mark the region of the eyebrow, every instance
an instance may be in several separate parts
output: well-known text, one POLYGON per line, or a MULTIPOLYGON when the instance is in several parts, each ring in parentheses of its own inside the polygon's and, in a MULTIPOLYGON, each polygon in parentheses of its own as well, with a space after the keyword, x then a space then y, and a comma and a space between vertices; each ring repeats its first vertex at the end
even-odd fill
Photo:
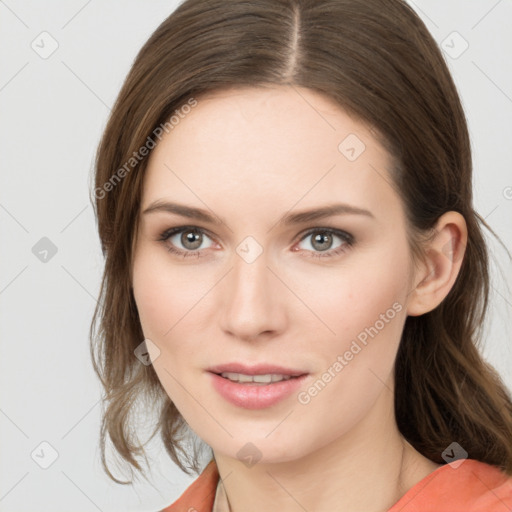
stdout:
MULTIPOLYGON (((335 215, 350 214, 363 215, 375 219, 374 215, 368 210, 354 206, 342 203, 336 203, 316 208, 287 214, 280 219, 279 224, 286 226, 314 221, 335 215)), ((147 214, 157 212, 165 212, 179 215, 184 217, 201 221, 215 225, 219 225, 223 224, 222 220, 218 217, 210 213, 206 210, 177 203, 161 200, 157 200, 144 210, 142 214, 147 214)))

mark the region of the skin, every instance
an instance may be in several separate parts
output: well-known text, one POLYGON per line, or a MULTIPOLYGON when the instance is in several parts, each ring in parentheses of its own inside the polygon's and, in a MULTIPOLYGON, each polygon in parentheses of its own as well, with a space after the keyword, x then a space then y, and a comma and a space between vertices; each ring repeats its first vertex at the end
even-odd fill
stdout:
POLYGON ((316 510, 381 511, 390 508, 408 489, 440 466, 422 456, 400 435, 395 422, 393 402, 393 365, 407 315, 420 315, 435 308, 449 292, 459 271, 467 238, 465 219, 456 212, 448 212, 439 219, 436 236, 429 244, 425 262, 414 264, 406 236, 405 215, 400 197, 391 185, 390 157, 369 128, 347 115, 336 103, 311 89, 284 87, 229 89, 198 98, 198 105, 165 136, 151 154, 144 183, 141 212, 160 199, 205 209, 224 222, 218 225, 161 211, 141 214, 134 246, 133 287, 144 335, 154 343, 153 365, 163 387, 191 428, 212 448, 232 512, 271 510, 290 511, 316 510), (401 308, 319 393, 305 404, 295 394, 269 408, 251 411, 230 404, 212 388, 207 370, 211 365, 234 361, 251 363, 269 362, 306 371, 310 374, 301 390, 307 391, 366 328, 372 325, 396 303, 401 308), (370 210, 372 217, 347 213, 287 227, 277 223, 284 215, 340 202, 370 210), (183 258, 167 251, 169 246, 191 252, 195 246, 178 234, 165 241, 157 240, 166 229, 191 225, 205 230, 197 255, 183 258), (319 246, 306 231, 331 227, 347 232, 356 239, 351 247, 336 235, 319 246), (350 134, 356 134, 367 148, 352 162, 337 147, 350 134), (237 253, 237 247, 250 235, 264 251, 250 264, 237 253), (236 455, 250 441, 262 457, 250 467, 236 455), (342 253, 329 257, 314 257, 344 247, 342 253), (452 257, 446 256, 451 243, 452 257))

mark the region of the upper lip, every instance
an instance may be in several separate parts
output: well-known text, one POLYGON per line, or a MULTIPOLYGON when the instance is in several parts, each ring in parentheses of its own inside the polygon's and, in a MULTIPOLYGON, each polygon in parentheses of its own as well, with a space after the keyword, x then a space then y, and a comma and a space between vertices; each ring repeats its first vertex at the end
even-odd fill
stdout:
POLYGON ((208 371, 218 374, 225 373, 223 372, 238 373, 248 375, 259 375, 272 374, 296 376, 300 376, 309 373, 304 371, 295 369, 287 368, 277 365, 263 363, 255 365, 249 365, 233 362, 231 363, 221 364, 208 368, 208 371))

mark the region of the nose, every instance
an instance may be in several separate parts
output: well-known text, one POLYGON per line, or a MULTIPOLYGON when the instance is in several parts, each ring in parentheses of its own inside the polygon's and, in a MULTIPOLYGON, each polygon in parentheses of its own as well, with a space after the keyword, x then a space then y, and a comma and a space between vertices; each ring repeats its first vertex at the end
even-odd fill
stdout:
POLYGON ((283 285, 275 275, 275 269, 269 270, 265 251, 256 260, 249 263, 237 255, 234 255, 233 267, 224 280, 224 285, 219 296, 222 305, 221 320, 221 326, 224 331, 233 337, 247 341, 262 338, 270 338, 278 335, 285 330, 287 321, 285 302, 286 296, 283 289, 283 285))

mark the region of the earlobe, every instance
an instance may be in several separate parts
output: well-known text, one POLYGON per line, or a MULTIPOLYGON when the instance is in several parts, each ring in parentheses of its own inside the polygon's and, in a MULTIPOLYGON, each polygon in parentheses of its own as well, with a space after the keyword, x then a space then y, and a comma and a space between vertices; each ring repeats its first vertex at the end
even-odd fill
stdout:
POLYGON ((412 316, 418 316, 433 310, 443 301, 450 291, 454 284, 461 267, 467 242, 467 229, 464 217, 459 212, 451 211, 440 216, 435 228, 435 235, 426 248, 424 264, 417 271, 414 277, 413 289, 409 295, 407 306, 407 315, 412 316))

